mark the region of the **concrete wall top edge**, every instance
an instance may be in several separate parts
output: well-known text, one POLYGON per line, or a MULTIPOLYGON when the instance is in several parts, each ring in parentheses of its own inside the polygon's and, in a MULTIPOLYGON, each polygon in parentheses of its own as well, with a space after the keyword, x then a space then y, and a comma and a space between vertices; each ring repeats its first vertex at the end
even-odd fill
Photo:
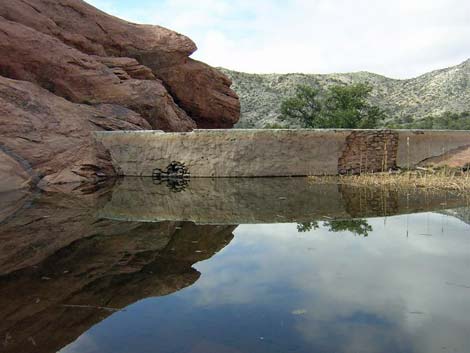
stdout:
POLYGON ((120 130, 118 131, 94 131, 93 134, 98 136, 101 135, 112 135, 123 134, 121 135, 128 134, 142 133, 145 134, 167 134, 162 130, 120 130))
POLYGON ((402 134, 420 134, 424 133, 429 134, 440 134, 444 133, 449 134, 470 134, 470 130, 435 130, 413 129, 412 130, 406 129, 196 129, 189 132, 165 132, 161 130, 136 130, 114 131, 95 131, 94 135, 112 135, 139 134, 148 135, 153 134, 157 135, 162 134, 168 135, 169 134, 176 135, 201 134, 238 133, 266 133, 273 134, 289 132, 294 132, 313 133, 317 132, 322 133, 333 133, 358 132, 362 131, 366 132, 371 131, 385 131, 394 132, 402 134))

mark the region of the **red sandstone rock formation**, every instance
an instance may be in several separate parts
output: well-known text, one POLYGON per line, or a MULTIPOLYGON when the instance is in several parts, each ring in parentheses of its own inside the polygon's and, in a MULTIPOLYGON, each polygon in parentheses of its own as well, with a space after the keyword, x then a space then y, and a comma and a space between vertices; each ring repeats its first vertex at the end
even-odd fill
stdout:
POLYGON ((186 37, 159 26, 139 25, 127 22, 106 14, 80 0, 3 0, 0 4, 0 147, 10 152, 9 162, 14 155, 17 161, 4 168, 12 177, 12 187, 19 187, 29 180, 18 166, 31 165, 32 172, 43 178, 43 183, 57 183, 88 180, 114 174, 107 155, 101 151, 97 153, 90 133, 95 130, 158 129, 169 131, 188 131, 197 127, 210 128, 230 128, 238 120, 240 108, 238 98, 230 88, 231 81, 212 67, 188 58, 196 49, 195 44, 186 37), (14 80, 29 81, 32 85, 14 80))
MULTIPOLYGON (((89 180, 91 178, 110 175, 114 172, 108 156, 102 149, 95 145, 91 132, 95 130, 127 130, 150 129, 148 122, 135 112, 118 105, 100 104, 93 106, 72 103, 28 82, 12 80, 0 76, 0 128, 1 144, 16 163, 11 163, 11 173, 20 176, 29 175, 30 179, 36 174, 44 183, 48 182, 57 183, 89 180)), ((19 176, 13 186, 21 186, 21 180, 19 176)))
MULTIPOLYGON (((165 83, 170 92, 175 98, 183 109, 196 121, 198 127, 205 128, 223 128, 232 127, 238 120, 240 107, 237 95, 230 88, 231 82, 225 75, 203 63, 189 59, 182 64, 156 69, 160 76, 165 83), (192 86, 187 84, 188 80, 192 82, 192 86)), ((153 67, 150 62, 149 66, 153 67)))

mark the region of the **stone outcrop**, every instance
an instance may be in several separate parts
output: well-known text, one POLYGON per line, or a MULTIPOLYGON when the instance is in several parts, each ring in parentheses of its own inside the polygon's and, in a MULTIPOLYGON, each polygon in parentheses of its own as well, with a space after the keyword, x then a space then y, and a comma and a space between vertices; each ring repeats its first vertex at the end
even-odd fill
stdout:
POLYGON ((127 22, 106 14, 80 0, 4 0, 0 4, 0 72, 2 109, 0 119, 1 147, 10 150, 21 159, 29 163, 40 178, 47 176, 43 183, 82 181, 115 174, 107 155, 95 151, 96 146, 88 139, 93 130, 154 129, 168 131, 190 131, 197 127, 211 128, 232 127, 239 117, 239 104, 237 96, 230 89, 230 80, 213 68, 188 58, 197 48, 189 38, 159 26, 139 25, 127 22), (35 85, 28 85, 17 81, 29 81, 35 85), (34 97, 34 102, 27 100, 34 97))
POLYGON ((181 106, 196 122, 199 128, 226 128, 231 127, 238 121, 240 108, 238 97, 230 88, 231 82, 225 75, 203 63, 189 59, 181 64, 159 69, 160 76, 164 81, 170 91, 181 106), (194 86, 185 84, 189 81, 193 81, 194 86))
POLYGON ((122 56, 143 58, 154 62, 159 66, 175 65, 186 60, 197 48, 195 44, 185 36, 159 26, 141 25, 128 22, 109 15, 80 0, 3 0, 0 9, 0 15, 8 20, 20 23, 41 32, 57 38, 66 44, 76 48, 84 53, 102 56, 122 56))
POLYGON ((149 123, 135 112, 118 105, 101 104, 94 106, 75 104, 57 96, 31 83, 12 80, 0 77, 0 127, 1 145, 6 146, 16 158, 17 163, 9 162, 11 172, 2 172, 2 176, 13 173, 17 176, 12 189, 17 185, 23 185, 34 179, 32 172, 40 178, 42 183, 78 182, 100 178, 115 173, 108 154, 95 143, 90 131, 99 130, 127 130, 150 129, 149 123), (30 172, 18 170, 22 160, 26 162, 31 166, 30 172))
POLYGON ((0 16, 26 25, 46 34, 53 36, 85 53, 102 56, 123 57, 133 58, 152 69, 156 76, 162 80, 180 106, 203 128, 230 128, 238 121, 240 107, 237 95, 230 89, 231 81, 219 71, 193 59, 187 58, 198 48, 189 38, 158 26, 137 25, 123 21, 99 11, 82 1, 74 0, 6 0, 6 4, 0 10, 0 16))
POLYGON ((30 169, 14 156, 9 151, 0 149, 0 175, 2 176, 2 180, 0 184, 0 193, 10 191, 16 190, 24 188, 32 182, 33 176, 30 169))
MULTIPOLYGON (((141 80, 133 79, 125 70, 125 59, 115 60, 104 58, 103 63, 92 57, 66 45, 55 38, 41 33, 20 24, 8 21, 0 21, 0 51, 2 55, 0 71, 3 75, 18 80, 24 80, 33 82, 47 89, 57 95, 76 103, 84 103, 94 105, 102 103, 118 104, 133 110, 143 116, 150 124, 152 128, 170 131, 188 131, 196 127, 194 121, 188 117, 184 111, 176 105, 162 83, 154 78, 141 80), (119 63, 123 69, 124 73, 113 71, 119 63), (114 69, 109 69, 105 62, 114 69), (21 47, 16 43, 24 43, 21 47)), ((145 69, 137 67, 141 74, 145 73, 145 69)))

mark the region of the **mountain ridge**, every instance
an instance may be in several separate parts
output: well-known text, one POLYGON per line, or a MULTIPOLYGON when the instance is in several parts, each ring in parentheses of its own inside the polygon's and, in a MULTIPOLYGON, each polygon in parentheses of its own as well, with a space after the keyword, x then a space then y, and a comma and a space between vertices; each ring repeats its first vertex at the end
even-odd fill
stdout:
POLYGON ((371 104, 377 105, 387 113, 388 118, 385 124, 417 121, 429 116, 437 116, 446 112, 462 113, 470 110, 470 58, 457 65, 431 71, 412 78, 402 79, 390 78, 379 74, 363 71, 348 73, 314 74, 295 73, 283 74, 260 74, 246 73, 220 68, 233 81, 232 88, 240 96, 242 115, 237 127, 244 128, 261 128, 274 125, 283 125, 289 127, 299 127, 295 121, 283 121, 279 120, 281 100, 295 94, 295 86, 300 85, 311 85, 323 90, 332 85, 340 84, 369 83, 372 87, 370 99, 371 104))

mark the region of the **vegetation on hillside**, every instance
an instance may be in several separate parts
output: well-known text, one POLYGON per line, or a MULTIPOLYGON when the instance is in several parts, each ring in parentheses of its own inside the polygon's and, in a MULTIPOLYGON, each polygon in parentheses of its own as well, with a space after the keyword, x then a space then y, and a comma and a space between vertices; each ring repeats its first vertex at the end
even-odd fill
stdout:
POLYGON ((446 130, 444 129, 457 130, 470 130, 470 111, 459 113, 448 112, 435 116, 427 116, 422 119, 417 120, 413 120, 413 118, 408 116, 408 117, 396 119, 394 122, 388 124, 387 127, 393 128, 414 129, 439 129, 446 130))
MULTIPOLYGON (((382 126, 389 126, 417 128, 429 126, 429 117, 435 117, 431 128, 457 128, 447 122, 443 127, 439 120, 451 114, 459 114, 470 110, 470 59, 458 65, 431 72, 414 78, 402 80, 393 79, 367 72, 322 74, 251 74, 220 69, 232 79, 233 83, 232 87, 240 98, 242 115, 237 127, 244 128, 257 128, 270 127, 295 128, 301 127, 298 120, 280 120, 280 113, 281 103, 286 99, 295 95, 297 86, 306 85, 325 92, 329 87, 337 85, 345 86, 360 83, 369 85, 372 89, 368 98, 368 102, 386 112, 387 116, 382 126)), ((466 126, 465 117, 462 117, 460 126, 466 126)))
POLYGON ((313 87, 305 85, 301 85, 297 86, 295 95, 284 100, 281 105, 281 120, 286 121, 298 121, 301 127, 306 128, 377 128, 385 117, 385 113, 379 107, 369 104, 368 99, 369 95, 372 90, 371 86, 361 83, 349 85, 333 85, 323 92, 313 87))

